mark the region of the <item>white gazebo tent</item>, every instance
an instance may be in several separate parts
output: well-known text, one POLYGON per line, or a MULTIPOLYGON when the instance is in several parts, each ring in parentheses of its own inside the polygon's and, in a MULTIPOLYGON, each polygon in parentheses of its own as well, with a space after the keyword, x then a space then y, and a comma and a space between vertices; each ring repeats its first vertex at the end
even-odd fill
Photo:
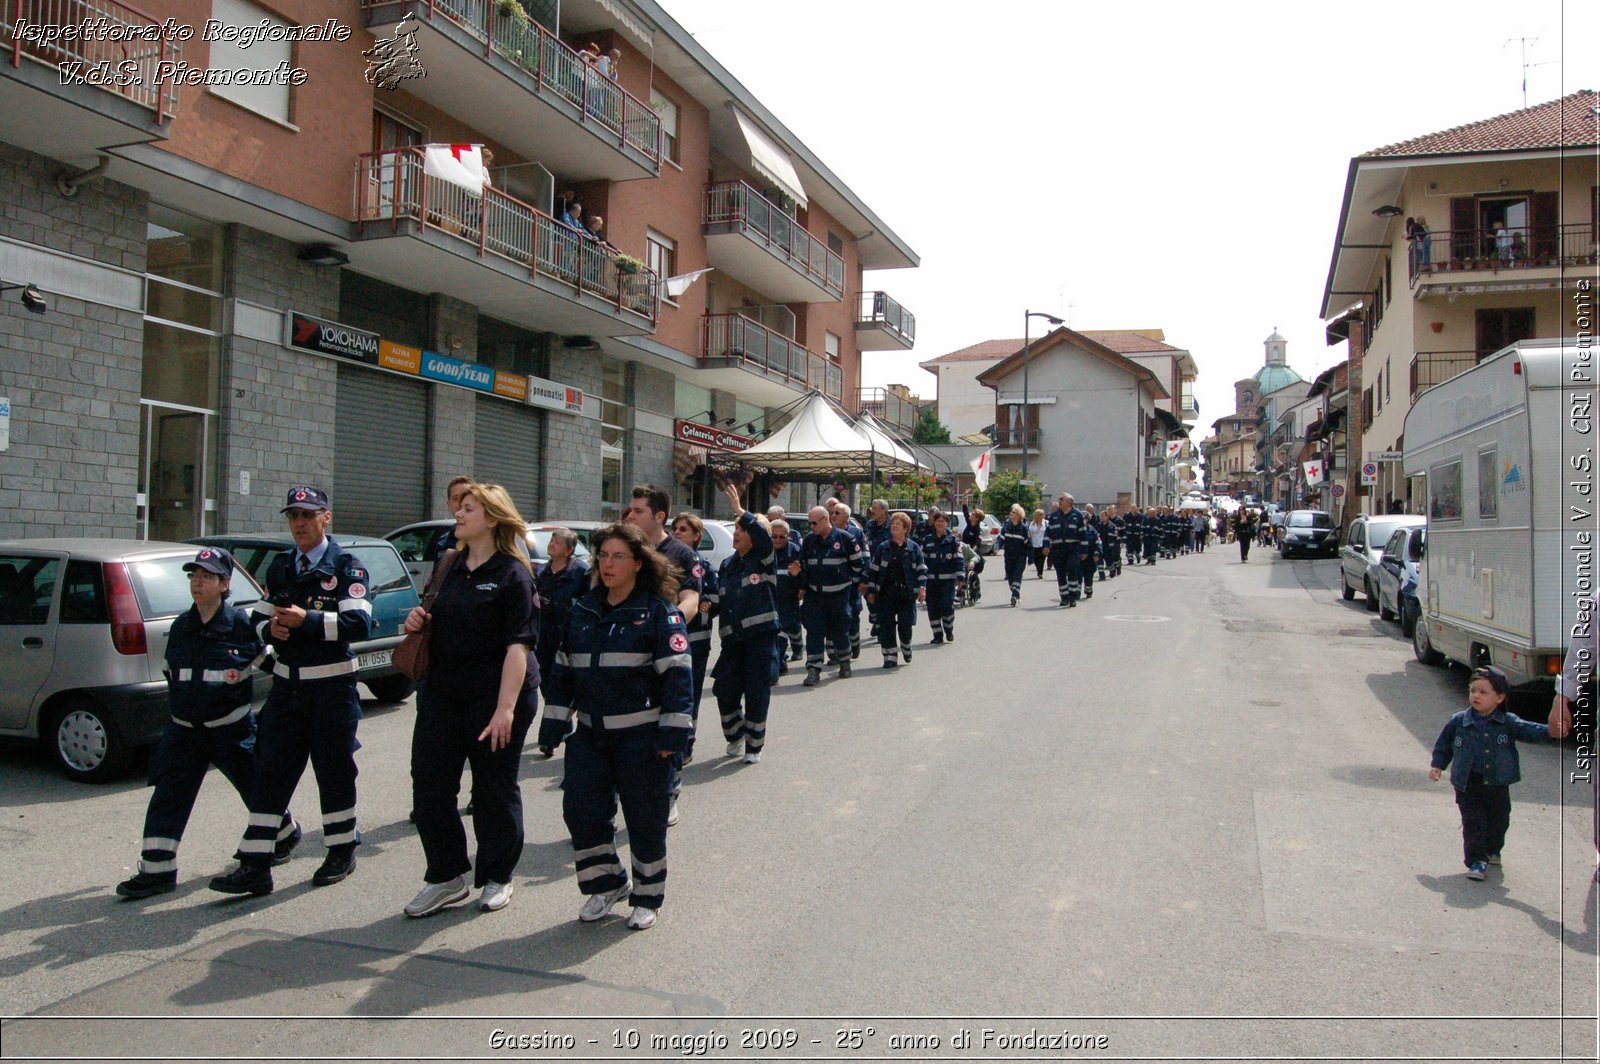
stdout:
POLYGON ((739 463, 785 473, 795 479, 863 480, 876 472, 914 471, 918 466, 916 459, 881 429, 863 423, 851 427, 822 394, 814 391, 804 400, 792 419, 765 439, 735 456, 739 463))

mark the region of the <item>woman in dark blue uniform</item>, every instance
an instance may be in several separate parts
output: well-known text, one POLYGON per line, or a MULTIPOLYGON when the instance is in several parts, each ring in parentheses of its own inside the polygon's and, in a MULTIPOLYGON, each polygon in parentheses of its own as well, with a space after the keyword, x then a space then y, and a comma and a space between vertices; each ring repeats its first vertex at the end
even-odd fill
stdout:
POLYGON ((733 535, 735 554, 722 562, 715 593, 722 646, 713 684, 729 758, 742 755, 746 764, 760 763, 766 733, 779 614, 776 599, 775 548, 766 519, 744 509, 736 486, 729 484, 725 489, 736 524, 733 535))
MULTIPOLYGON (((541 681, 541 692, 548 701, 548 692, 543 685, 552 672, 554 660, 566 619, 573 601, 588 590, 590 585, 590 568, 586 561, 576 555, 578 535, 565 527, 551 531, 547 549, 550 561, 534 576, 539 605, 539 632, 535 650, 541 681)), ((540 745, 539 754, 546 758, 553 756, 554 748, 540 745)))
POLYGON ((1024 508, 1019 504, 1012 504, 1007 521, 1002 527, 999 538, 1003 554, 1005 577, 1011 593, 1010 605, 1015 608, 1020 597, 1023 575, 1029 560, 1031 546, 1024 508))
POLYGON ((427 862, 423 887, 403 911, 412 918, 430 915, 469 896, 466 873, 473 870, 481 910, 498 911, 510 901, 512 876, 523 849, 524 824, 517 772, 526 735, 537 713, 538 666, 529 656, 538 632, 538 609, 531 566, 524 549, 525 525, 504 487, 474 483, 465 491, 456 513, 456 538, 460 551, 428 613, 417 606, 405 620, 407 633, 430 628, 430 669, 420 688, 412 742, 411 769, 417 828, 427 862), (474 869, 457 805, 463 766, 472 766, 472 805, 478 856, 474 869))
POLYGON ((627 924, 638 931, 653 926, 664 896, 670 767, 684 756, 691 728, 692 669, 686 626, 676 603, 678 587, 665 556, 647 545, 638 527, 618 523, 599 530, 591 540, 597 586, 573 603, 548 687, 549 699, 539 735, 540 744, 559 744, 573 720, 577 725, 566 738, 563 812, 574 850, 579 888, 587 897, 578 918, 586 923, 601 920, 626 895, 634 907, 627 924), (624 870, 615 847, 615 816, 619 800, 630 838, 632 877, 624 870))
MULTIPOLYGON (((166 658, 171 718, 149 760, 149 782, 155 789, 148 805, 138 873, 115 888, 120 897, 139 899, 174 891, 177 878, 176 852, 208 768, 214 764, 247 803, 254 776, 255 721, 249 707, 254 669, 264 656, 264 645, 250 622, 250 614, 225 602, 235 564, 226 550, 208 546, 186 565, 194 605, 174 620, 168 634, 166 658)), ((285 811, 274 846, 273 864, 283 863, 301 839, 301 829, 285 811)))

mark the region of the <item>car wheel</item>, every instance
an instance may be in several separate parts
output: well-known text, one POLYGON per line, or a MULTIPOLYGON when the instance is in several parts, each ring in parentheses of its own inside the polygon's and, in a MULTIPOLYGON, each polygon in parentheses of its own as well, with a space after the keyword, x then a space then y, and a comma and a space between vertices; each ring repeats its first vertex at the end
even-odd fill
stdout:
POLYGON ((1414 623, 1412 638, 1413 649, 1416 660, 1423 664, 1436 666, 1444 664, 1444 656, 1432 648, 1427 632, 1427 627, 1418 617, 1414 623))
POLYGON ((1344 601, 1350 601, 1354 599, 1355 593, 1353 589, 1349 586, 1348 580, 1341 568, 1341 596, 1344 601))
POLYGON ((396 674, 370 680, 363 681, 374 697, 381 701, 396 703, 402 702, 416 690, 415 682, 403 674, 396 674))
POLYGON ((124 771, 131 757, 131 750, 108 717, 103 707, 88 698, 76 698, 67 702, 52 714, 48 740, 54 760, 66 776, 79 782, 96 783, 114 779, 124 771))
POLYGON ((1363 583, 1363 591, 1365 598, 1366 608, 1368 612, 1377 612, 1378 608, 1378 603, 1374 592, 1371 587, 1370 582, 1364 578, 1363 583))
POLYGON ((1417 614, 1416 607, 1408 603, 1403 602, 1400 609, 1400 625, 1403 636, 1409 638, 1413 637, 1415 628, 1417 624, 1417 614))

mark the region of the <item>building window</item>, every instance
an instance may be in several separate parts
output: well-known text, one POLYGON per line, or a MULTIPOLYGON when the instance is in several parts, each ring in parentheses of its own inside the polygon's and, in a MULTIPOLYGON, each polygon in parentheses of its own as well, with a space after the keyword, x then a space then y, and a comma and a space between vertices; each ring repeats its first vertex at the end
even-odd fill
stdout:
POLYGON ((1392 369, 1390 366, 1390 359, 1386 357, 1385 368, 1383 378, 1384 402, 1388 403, 1391 399, 1390 389, 1392 385, 1392 369))
MULTIPOLYGON (((650 228, 647 232, 646 253, 646 266, 655 272, 658 278, 663 281, 675 274, 676 260, 676 241, 650 228)), ((670 299, 663 295, 663 301, 676 305, 676 300, 670 299)))
POLYGON ((661 137, 661 154, 663 158, 675 163, 679 163, 678 130, 678 110, 677 105, 652 88, 650 100, 650 105, 659 117, 661 137))
POLYGON ((829 229, 826 235, 828 248, 835 253, 842 256, 844 252, 844 243, 841 237, 829 229))
POLYGON ((602 366, 603 375, 600 407, 602 431, 601 436, 601 498, 602 520, 620 520, 624 505, 623 492, 623 462, 626 437, 627 401, 626 390, 626 365, 618 360, 604 358, 602 366))
POLYGON ((734 415, 736 419, 735 431, 745 435, 763 431, 766 426, 766 413, 763 407, 742 401, 736 401, 734 415))
POLYGON ((1448 520, 1457 521, 1462 518, 1461 503, 1461 461, 1458 459, 1434 465, 1428 470, 1429 510, 1430 520, 1448 520))
POLYGON ((291 87, 286 80, 272 76, 280 67, 293 68, 293 44, 286 39, 271 39, 285 36, 291 24, 246 0, 213 0, 212 17, 225 26, 254 29, 265 23, 270 30, 244 48, 240 39, 210 41, 209 66, 211 70, 258 71, 267 84, 235 84, 210 86, 209 91, 246 109, 284 124, 291 123, 291 87))
POLYGON ((687 383, 680 379, 675 381, 674 416, 678 419, 706 423, 712 418, 713 402, 711 389, 687 383))
POLYGON ((825 354, 830 361, 836 363, 840 361, 840 337, 828 331, 825 335, 825 354))

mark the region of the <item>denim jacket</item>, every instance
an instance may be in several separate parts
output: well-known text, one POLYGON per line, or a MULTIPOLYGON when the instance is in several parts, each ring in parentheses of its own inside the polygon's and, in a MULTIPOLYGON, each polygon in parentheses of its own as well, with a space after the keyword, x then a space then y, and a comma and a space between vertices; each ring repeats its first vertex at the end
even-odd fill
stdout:
POLYGON ((1550 736, 1547 725, 1527 722, 1502 708, 1484 718, 1469 708, 1455 714, 1448 720, 1435 745, 1432 757, 1432 766, 1441 769, 1449 767, 1452 786, 1465 790, 1471 772, 1480 772, 1486 785, 1509 785, 1520 781, 1520 763, 1516 743, 1544 740, 1550 736))

